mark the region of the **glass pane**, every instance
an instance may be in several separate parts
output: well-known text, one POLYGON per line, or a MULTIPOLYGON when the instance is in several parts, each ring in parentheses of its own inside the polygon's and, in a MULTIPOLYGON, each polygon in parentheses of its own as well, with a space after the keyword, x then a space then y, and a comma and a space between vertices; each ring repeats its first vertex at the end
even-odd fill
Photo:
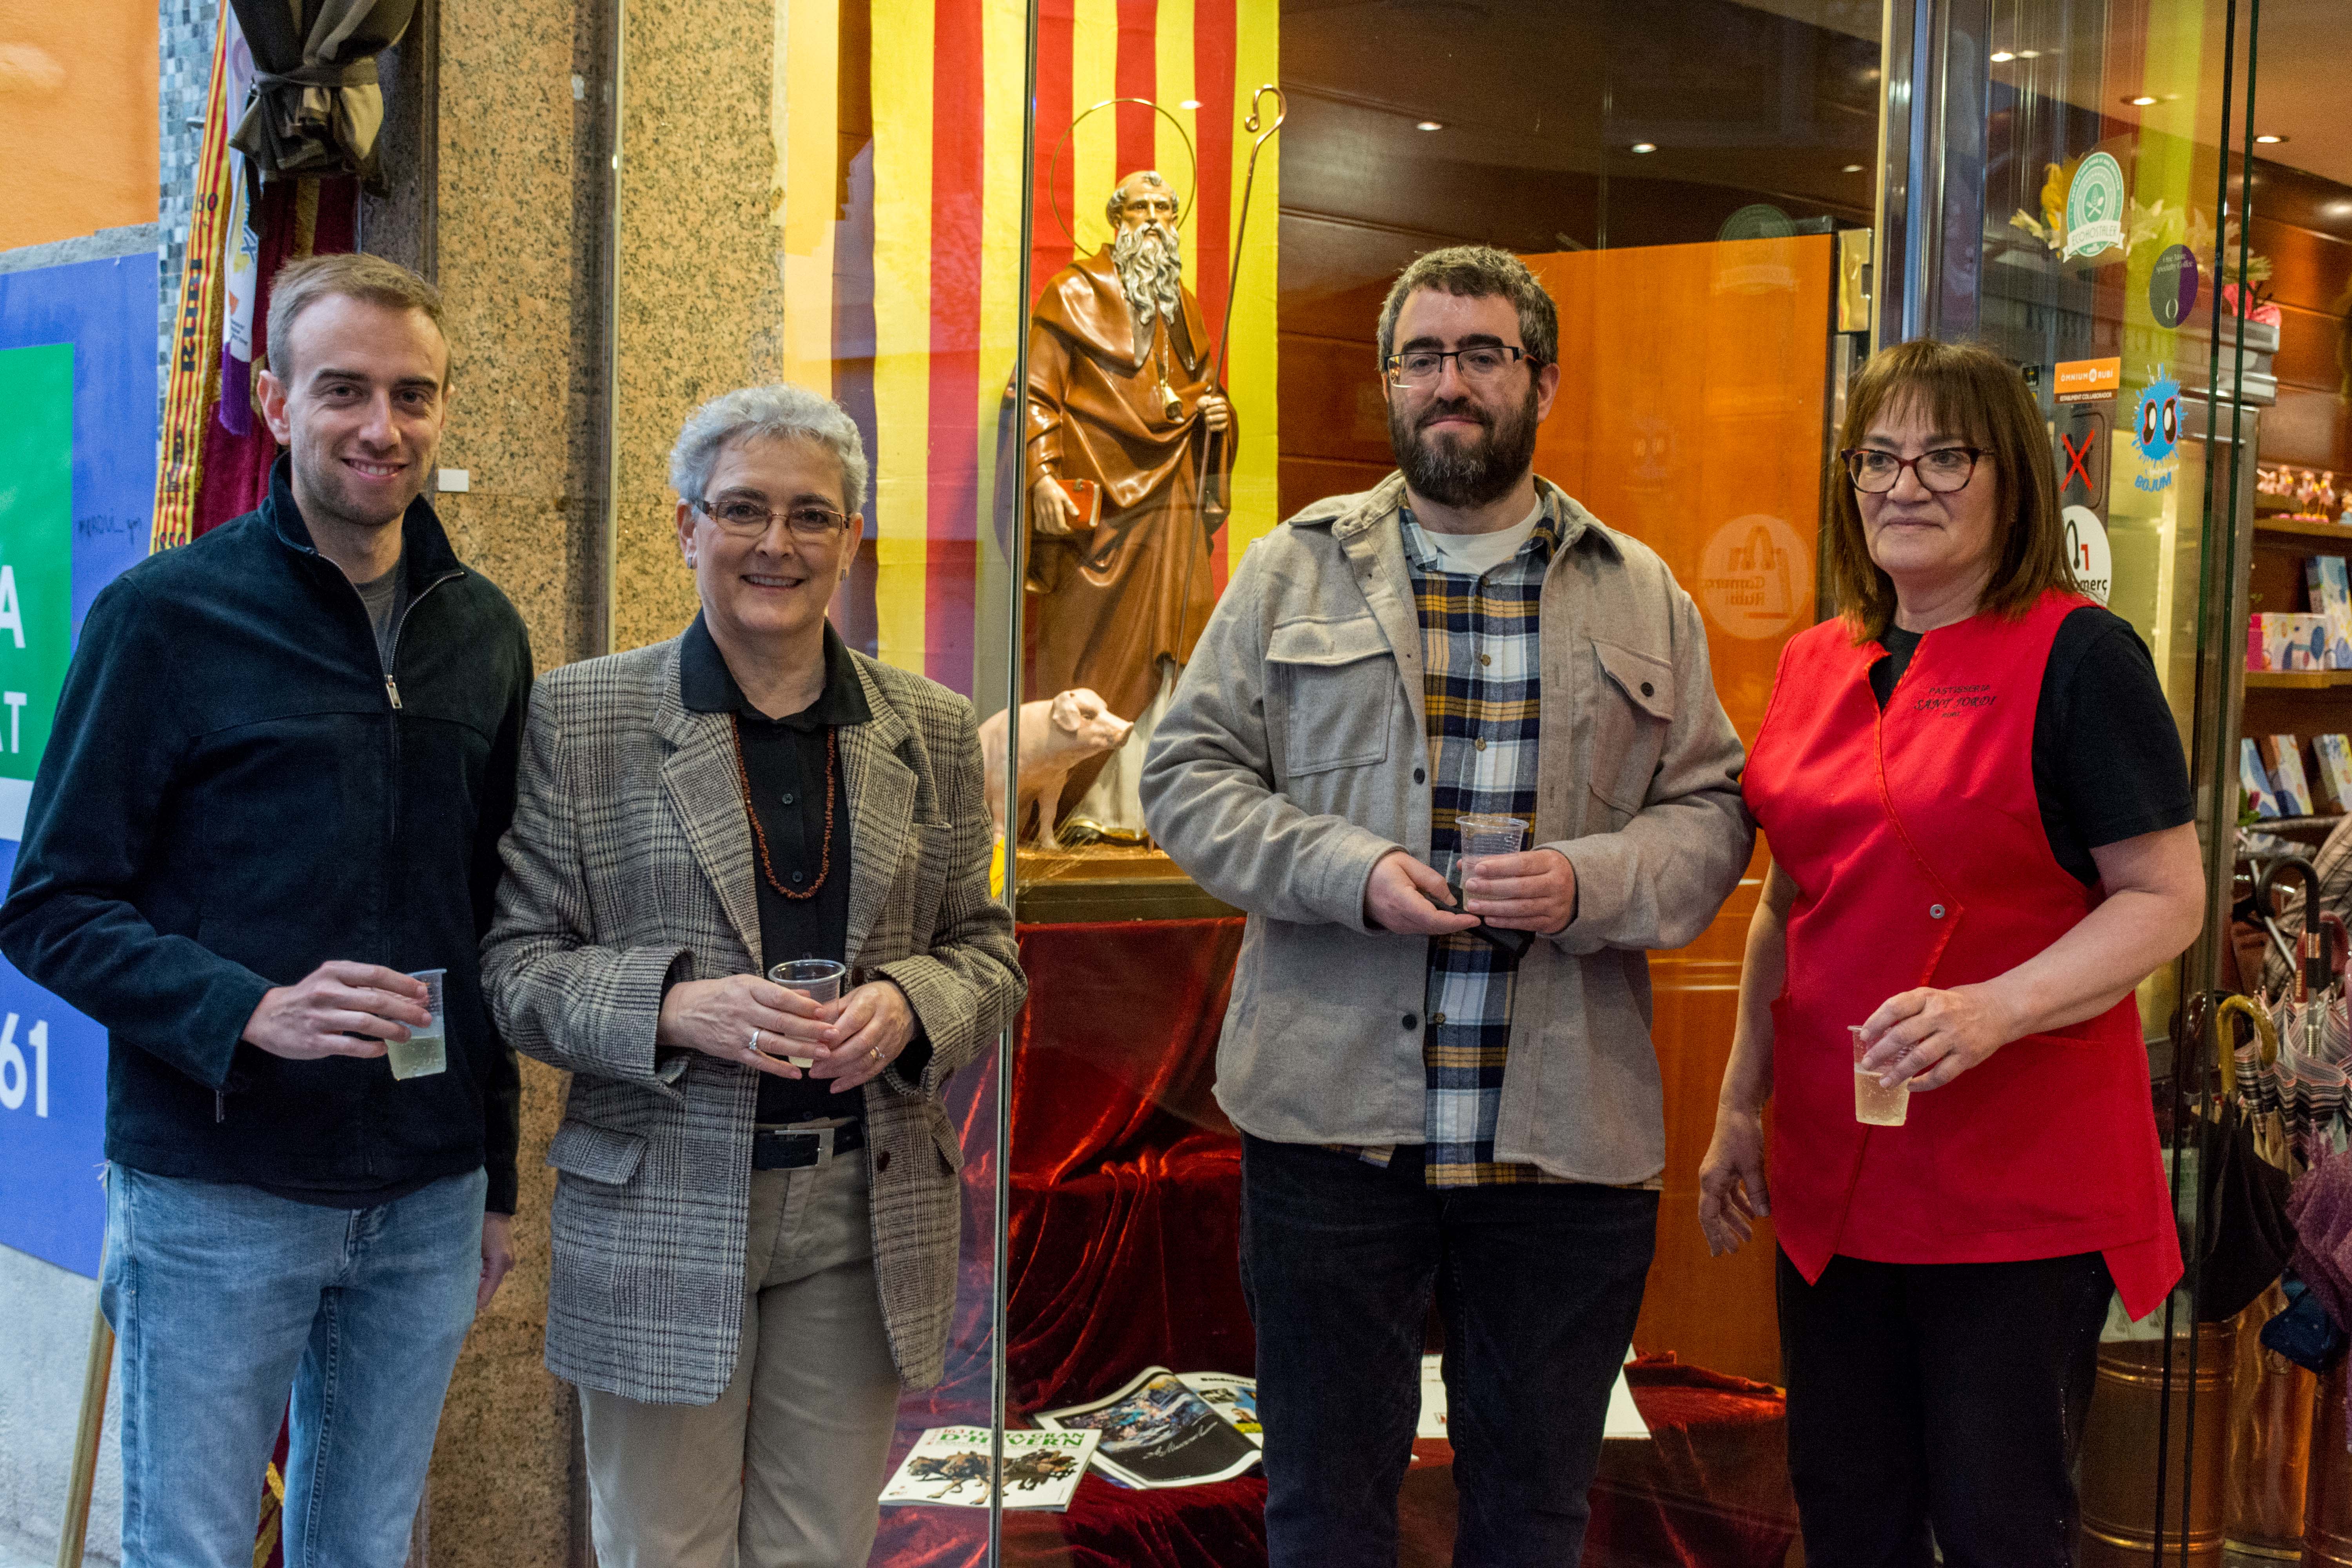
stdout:
MULTIPOLYGON (((2352 269, 2342 258, 2352 194, 2320 63, 2352 39, 2342 6, 2289 3, 2254 8, 2183 0, 2139 7, 1995 6, 1990 35, 1981 333, 2034 377, 2049 416, 2078 571, 2147 640, 2192 757, 2210 895, 2206 938, 2139 989, 2160 1124, 2166 1130, 2185 1250, 2243 1246, 2245 1226, 2200 1209, 2199 1146, 2218 1024, 2166 1044, 2179 997, 2209 987, 2278 993, 2292 968, 2252 918, 2252 876, 2281 856, 2309 856, 2342 820, 2343 802, 2312 784, 2352 717, 2332 675, 2326 598, 2352 534, 2336 521, 2345 386, 2339 343, 2352 269)), ((2306 1490, 2334 1445, 2315 1442, 2312 1374, 2260 1348, 2256 1333, 2288 1303, 2275 1285, 2238 1312, 2193 1268, 2169 1304, 2137 1325, 2113 1313, 2103 1345, 2081 1472, 2086 1550, 2145 1553, 2161 1532, 2197 1550, 2290 1557, 2304 1544, 2306 1490)), ((2294 1169, 2314 1140, 2287 1131, 2263 1148, 2294 1169)))
MULTIPOLYGON (((872 476, 854 552, 844 551, 828 617, 845 647, 971 699, 983 719, 1005 706, 1012 658, 1010 575, 989 519, 1002 396, 1018 345, 1024 10, 1012 4, 903 4, 897 0, 732 0, 726 4, 623 6, 625 88, 614 313, 615 646, 630 648, 677 636, 698 613, 698 577, 683 564, 669 454, 689 413, 729 389, 782 382, 835 399, 857 431, 872 476)), ((964 1429, 985 1456, 992 1409, 998 1034, 990 1028, 926 1036, 929 1049, 961 1056, 918 1125, 929 1129, 895 1167, 871 1154, 878 1293, 900 1372, 919 1383, 899 1397, 886 1464, 835 1477, 823 1501, 868 1506, 928 1428, 964 1429), (950 1209, 944 1188, 960 1160, 961 1194, 950 1209), (921 1359, 945 1342, 936 1383, 921 1359)), ((950 772, 982 763, 902 716, 908 735, 852 773, 842 740, 852 831, 851 940, 878 952, 904 899, 938 909, 950 842, 961 843, 950 772), (866 878, 879 879, 881 914, 864 914, 866 878), (874 842, 905 845, 900 862, 872 858, 874 842)), ((912 1478, 919 1504, 882 1508, 873 1563, 982 1563, 991 1531, 987 1473, 948 1456, 912 1478)), ((744 1353, 823 1363, 843 1352, 827 1333, 800 1333, 787 1322, 744 1353)), ((856 1444, 855 1419, 808 1425, 782 1441, 856 1444)), ((789 1314, 793 1299, 778 1264, 762 1299, 789 1314)), ((749 647, 767 624, 751 609, 736 641, 749 647)), ((704 577, 701 597, 734 592, 704 577)), ((698 542, 717 525, 690 517, 698 542)))
MULTIPOLYGON (((1878 5, 1687 0, 1656 5, 1080 4, 1041 8, 1031 351, 1031 468, 1064 478, 1097 565, 1034 520, 1024 696, 1039 709, 1072 687, 1097 693, 1115 725, 1050 731, 1023 769, 1060 807, 1023 808, 1018 902, 1030 993, 1013 1073, 1007 1359, 1014 1421, 1122 1394, 1151 1371, 1247 1377, 1260 1362, 1239 1269, 1242 1091, 1218 1083, 1216 1051, 1245 940, 1241 909, 1216 901, 1119 815, 1164 693, 1245 551, 1303 506, 1374 486, 1394 467, 1374 334, 1388 284, 1417 253, 1482 241, 1523 256, 1559 307, 1562 390, 1536 439, 1535 470, 1664 557, 1700 605, 1716 685, 1743 738, 1753 740, 1786 638, 1811 623, 1827 422, 1864 321, 1837 319, 1841 229, 1865 236, 1874 197, 1880 61, 1878 5), (1194 184, 1178 125, 1199 152, 1198 190, 1181 236, 1182 300, 1142 321, 1106 247, 1105 202, 1127 177, 1155 167, 1180 197, 1194 184), (1279 86, 1285 122, 1252 168, 1249 117, 1259 83, 1279 86), (1210 442, 1199 399, 1212 386, 1229 397, 1238 447, 1210 442), (1165 640, 1087 641, 1074 628, 1169 626, 1165 640), (1114 404, 1133 413, 1113 463, 1114 404), (1176 409, 1161 416, 1162 351, 1176 409), (1075 298, 1099 307, 1074 326, 1075 298)), ((1604 1445, 1589 1561, 1638 1561, 1662 1530, 1711 1563, 1771 1560, 1795 1538, 1782 1436, 1769 1228, 1735 1259, 1710 1261, 1695 1219, 1696 1179, 1729 1043, 1740 952, 1762 859, 1702 938, 1650 963, 1664 1109, 1658 1249, 1630 1347, 1629 1401, 1659 1436, 1604 1445)), ((1264 1483, 1255 1472, 1181 1489, 1123 1490, 1090 1477, 1065 1515, 1007 1516, 1008 1540, 1160 1563, 1171 1537, 1226 1541, 1218 1561, 1254 1562, 1264 1549, 1264 1483)), ((1444 1561, 1458 1514, 1441 1397, 1430 1398, 1402 1496, 1405 1561, 1444 1561)), ((1424 1334, 1433 1387, 1443 1333, 1433 1314, 1424 1334)), ((1400 1089, 1417 1105, 1427 1083, 1413 1068, 1400 1089)), ((1399 942, 1399 963, 1419 968, 1423 948, 1399 942)))

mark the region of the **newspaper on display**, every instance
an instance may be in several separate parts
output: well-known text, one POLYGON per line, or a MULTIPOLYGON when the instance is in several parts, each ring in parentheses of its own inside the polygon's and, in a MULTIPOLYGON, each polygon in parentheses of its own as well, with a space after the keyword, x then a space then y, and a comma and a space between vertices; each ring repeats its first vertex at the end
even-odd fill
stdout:
MULTIPOLYGON (((883 1490, 880 1502, 980 1508, 990 1503, 991 1434, 987 1427, 950 1426, 925 1430, 883 1490)), ((1099 1438, 1095 1431, 1007 1429, 1004 1433, 1005 1509, 1066 1510, 1099 1438)))
POLYGON ((1172 1488, 1230 1479, 1258 1463, 1255 1384, 1247 1378, 1209 1373, 1177 1374, 1163 1367, 1151 1367, 1114 1394, 1095 1401, 1036 1415, 1038 1424, 1048 1430, 1086 1430, 1101 1434, 1092 1462, 1096 1469, 1114 1482, 1138 1489, 1172 1488))

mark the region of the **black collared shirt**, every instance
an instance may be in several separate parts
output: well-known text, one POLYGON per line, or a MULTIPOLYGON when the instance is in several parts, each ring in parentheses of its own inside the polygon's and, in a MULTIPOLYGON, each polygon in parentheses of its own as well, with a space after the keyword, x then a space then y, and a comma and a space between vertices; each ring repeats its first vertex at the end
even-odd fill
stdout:
MULTIPOLYGON (((800 712, 772 720, 746 700, 699 615, 683 637, 680 657, 681 700, 689 711, 729 713, 736 722, 752 808, 766 845, 766 865, 783 886, 796 892, 814 887, 814 897, 790 900, 770 885, 755 837, 753 868, 764 964, 803 957, 845 961, 850 887, 851 812, 837 755, 828 770, 828 741, 835 729, 867 722, 871 717, 859 674, 830 623, 824 629, 825 682, 814 702, 800 712), (826 826, 829 770, 832 802, 830 835, 826 826)), ((762 1124, 862 1114, 863 1096, 856 1092, 831 1093, 831 1081, 761 1075, 755 1117, 762 1124)))

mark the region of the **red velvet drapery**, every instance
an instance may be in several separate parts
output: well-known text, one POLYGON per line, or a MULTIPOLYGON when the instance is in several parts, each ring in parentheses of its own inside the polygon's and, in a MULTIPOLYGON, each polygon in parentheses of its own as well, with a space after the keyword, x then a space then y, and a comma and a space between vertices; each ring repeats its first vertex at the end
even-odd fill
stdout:
MULTIPOLYGON (((1148 1364, 1251 1373, 1255 1348, 1238 1279, 1239 1143, 1211 1093, 1214 1052, 1242 930, 1238 919, 1023 927, 1019 937, 1032 995, 1015 1031, 1011 1100, 1007 1370, 1011 1416, 1108 1394, 1148 1364)), ((1765 1568, 1781 1562, 1793 1537, 1778 1390, 1679 1364, 1667 1355, 1638 1363, 1628 1376, 1654 1438, 1606 1446, 1585 1563, 1622 1568, 1765 1568)), ((1265 1563, 1262 1478, 1163 1491, 1126 1490, 1089 1473, 1066 1513, 1008 1512, 1003 1561, 1015 1568, 1249 1568, 1265 1563)), ((925 1426, 988 1423, 994 1105, 992 1065, 961 1074, 950 1095, 967 1148, 964 1261, 947 1382, 903 1408, 894 1465, 925 1426)), ((978 1510, 887 1508, 872 1563, 896 1568, 974 1568, 984 1560, 986 1522, 978 1510)), ((1401 1563, 1434 1567, 1450 1560, 1454 1505, 1447 1444, 1421 1442, 1401 1500, 1401 1563)))

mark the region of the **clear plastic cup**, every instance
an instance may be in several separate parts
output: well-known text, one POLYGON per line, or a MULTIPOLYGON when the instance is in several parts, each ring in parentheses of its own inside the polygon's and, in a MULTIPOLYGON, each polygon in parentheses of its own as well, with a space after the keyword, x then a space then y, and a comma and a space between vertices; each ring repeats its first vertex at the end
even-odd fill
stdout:
POLYGON ((1516 853, 1519 850, 1528 825, 1526 819, 1501 814, 1467 813, 1457 816, 1455 821, 1460 842, 1455 863, 1464 876, 1476 860, 1489 856, 1516 853))
MULTIPOLYGON (((772 983, 803 994, 821 1004, 837 1001, 849 970, 845 963, 832 960, 803 959, 782 962, 771 967, 767 977, 772 983)), ((805 1070, 814 1066, 814 1058, 783 1057, 789 1064, 805 1070)))
POLYGON ((437 968, 411 973, 410 977, 425 982, 429 992, 425 1004, 431 1015, 430 1023, 421 1027, 411 1027, 407 1041, 387 1041, 387 1058, 396 1080, 442 1073, 446 1068, 445 1020, 445 969, 437 968))
POLYGON ((1878 1071, 1865 1070, 1861 1065, 1868 1048, 1864 1042, 1862 1026, 1850 1026, 1854 1067, 1855 1115, 1858 1121, 1867 1125, 1896 1127, 1906 1125, 1910 1082, 1907 1079, 1891 1089, 1882 1086, 1878 1071))

